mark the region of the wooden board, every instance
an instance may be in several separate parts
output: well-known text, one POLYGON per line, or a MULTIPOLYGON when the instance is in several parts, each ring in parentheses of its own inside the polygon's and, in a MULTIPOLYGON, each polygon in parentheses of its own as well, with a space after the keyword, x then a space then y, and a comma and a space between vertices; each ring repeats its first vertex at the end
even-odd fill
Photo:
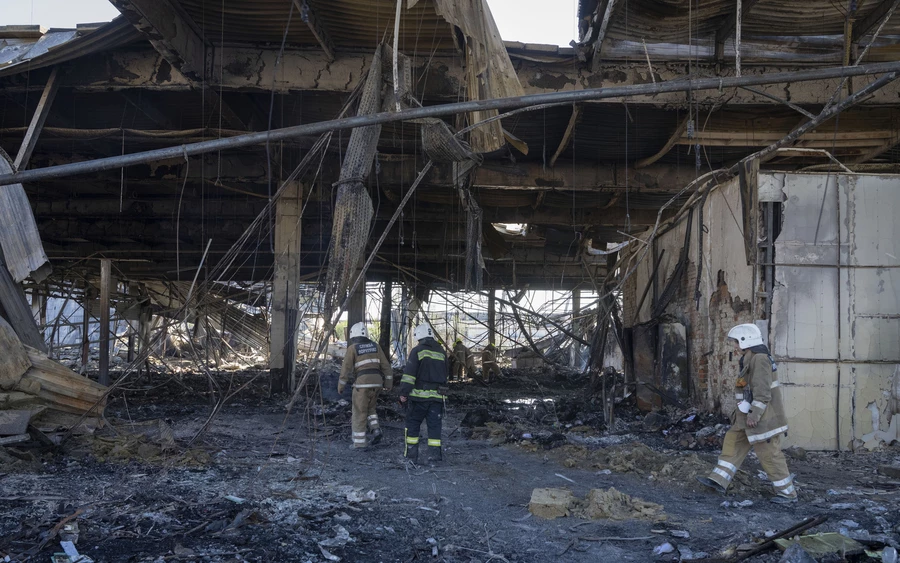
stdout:
POLYGON ((5 436, 22 434, 26 432, 30 420, 35 411, 27 410, 2 410, 0 413, 0 436, 5 436))
MULTIPOLYGON (((30 203, 21 184, 13 184, 0 189, 0 241, 9 271, 16 282, 20 282, 30 276, 37 282, 43 281, 51 271, 48 259, 43 248, 30 203)), ((0 174, 12 174, 14 170, 7 154, 0 149, 0 174)))

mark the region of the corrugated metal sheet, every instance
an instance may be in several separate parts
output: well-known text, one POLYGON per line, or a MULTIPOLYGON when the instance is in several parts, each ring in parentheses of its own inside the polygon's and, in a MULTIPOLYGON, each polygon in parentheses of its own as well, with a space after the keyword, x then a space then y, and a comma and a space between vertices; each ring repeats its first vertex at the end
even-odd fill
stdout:
POLYGON ((51 30, 35 40, 0 40, 0 77, 54 65, 114 48, 142 39, 141 34, 122 17, 96 28, 84 28, 73 30, 51 30))
MULTIPOLYGON (((180 0, 182 7, 194 21, 208 42, 214 45, 236 43, 280 44, 287 29, 287 45, 317 47, 317 42, 295 6, 287 26, 292 3, 284 0, 180 0)), ((370 49, 392 34, 396 7, 394 0, 309 0, 309 6, 321 22, 337 48, 370 49)), ((450 27, 444 19, 437 15, 431 0, 423 0, 411 9, 404 8, 400 27, 400 49, 407 52, 455 49, 450 27)))

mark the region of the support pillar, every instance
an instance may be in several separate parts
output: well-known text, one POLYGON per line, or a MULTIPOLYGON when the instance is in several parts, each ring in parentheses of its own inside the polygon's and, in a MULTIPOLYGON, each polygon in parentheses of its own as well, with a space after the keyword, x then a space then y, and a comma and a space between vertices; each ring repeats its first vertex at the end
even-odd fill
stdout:
POLYGON ((99 376, 98 380, 101 385, 109 385, 110 381, 109 374, 110 336, 110 296, 112 279, 111 278, 111 259, 101 259, 100 300, 99 376))
POLYGON ((271 393, 289 393, 295 388, 294 367, 297 344, 296 340, 299 308, 300 249, 301 236, 302 186, 296 181, 286 186, 276 205, 275 215, 274 260, 274 274, 271 309, 269 364, 271 377, 271 393))
MULTIPOLYGON (((134 361, 136 349, 136 333, 138 329, 139 321, 131 320, 130 315, 126 315, 126 322, 128 326, 127 349, 127 360, 129 364, 134 361)), ((130 296, 138 294, 135 286, 130 285, 126 287, 126 291, 130 296)), ((131 307, 129 306, 126 310, 130 311, 131 307)))
POLYGON ((84 295, 82 304, 83 308, 82 329, 81 333, 82 337, 81 370, 82 374, 86 373, 87 365, 89 361, 90 347, 89 337, 90 319, 91 287, 89 283, 85 280, 84 285, 84 295))
POLYGON ((152 308, 148 305, 141 308, 138 324, 139 342, 139 353, 144 356, 144 363, 142 367, 149 375, 150 371, 150 365, 149 361, 150 353, 150 343, 152 324, 152 308))
POLYGON ((390 359, 391 355, 391 322, 392 300, 392 281, 389 279, 384 282, 383 289, 383 294, 380 319, 380 326, 379 343, 386 356, 390 359))
POLYGON ((489 289, 488 302, 488 343, 496 345, 496 300, 494 288, 489 289))
MULTIPOLYGON (((577 321, 576 319, 580 313, 581 301, 580 289, 574 289, 572 292, 572 322, 570 328, 573 334, 577 334, 577 321)), ((580 347, 579 343, 573 340, 570 350, 570 365, 574 368, 578 368, 580 356, 580 347)))
POLYGON ((415 295, 413 291, 409 291, 409 300, 407 308, 407 317, 406 321, 407 331, 407 354, 416 346, 417 342, 414 337, 415 320, 420 308, 420 300, 415 295))
MULTIPOLYGON (((351 296, 348 308, 348 322, 347 327, 348 329, 358 322, 366 323, 366 287, 364 278, 351 296)), ((361 270, 356 270, 352 276, 355 281, 361 270)), ((346 338, 349 335, 338 335, 346 338)))

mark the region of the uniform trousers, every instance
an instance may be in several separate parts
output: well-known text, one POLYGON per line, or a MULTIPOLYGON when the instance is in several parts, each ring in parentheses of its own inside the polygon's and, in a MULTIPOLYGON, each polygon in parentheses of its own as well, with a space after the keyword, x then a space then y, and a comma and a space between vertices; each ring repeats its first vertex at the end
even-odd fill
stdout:
POLYGON ((443 402, 436 400, 417 400, 410 397, 406 420, 406 447, 419 444, 421 422, 426 421, 428 433, 427 446, 440 449, 443 411, 443 402))
POLYGON ((752 448, 755 452, 764 471, 772 482, 777 494, 786 497, 795 497, 797 493, 783 453, 780 444, 780 434, 766 440, 757 441, 751 444, 744 429, 731 428, 726 434, 724 438, 723 448, 716 466, 708 477, 726 489, 727 489, 744 460, 752 448))
POLYGON ((351 423, 352 439, 354 447, 359 448, 366 448, 366 443, 367 427, 373 430, 379 427, 378 419, 376 411, 377 398, 381 388, 360 388, 354 387, 352 394, 352 414, 351 423))

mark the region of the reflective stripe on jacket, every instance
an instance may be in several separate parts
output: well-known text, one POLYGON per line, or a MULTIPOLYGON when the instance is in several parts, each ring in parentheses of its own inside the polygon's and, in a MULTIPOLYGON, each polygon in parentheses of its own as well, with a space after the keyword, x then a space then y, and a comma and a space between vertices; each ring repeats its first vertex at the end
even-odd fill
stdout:
POLYGON ((425 338, 409 353, 409 358, 402 377, 399 392, 401 396, 408 396, 412 399, 427 400, 441 400, 445 398, 437 389, 446 384, 448 370, 446 356, 442 347, 432 338, 425 338))
POLYGON ((342 367, 340 378, 340 382, 346 385, 351 381, 352 376, 355 380, 354 387, 361 388, 379 388, 383 386, 387 391, 393 387, 393 373, 389 362, 378 344, 364 337, 356 337, 349 341, 342 367))
POLYGON ((737 429, 742 429, 746 431, 749 443, 754 443, 767 440, 776 435, 787 432, 788 428, 781 395, 781 390, 776 373, 772 368, 772 363, 766 353, 761 353, 751 350, 747 350, 743 358, 743 368, 739 377, 747 382, 746 387, 736 387, 735 396, 738 402, 745 400, 747 388, 752 396, 750 412, 759 416, 759 422, 755 428, 750 428, 746 426, 747 415, 736 408, 732 416, 733 426, 737 429))

